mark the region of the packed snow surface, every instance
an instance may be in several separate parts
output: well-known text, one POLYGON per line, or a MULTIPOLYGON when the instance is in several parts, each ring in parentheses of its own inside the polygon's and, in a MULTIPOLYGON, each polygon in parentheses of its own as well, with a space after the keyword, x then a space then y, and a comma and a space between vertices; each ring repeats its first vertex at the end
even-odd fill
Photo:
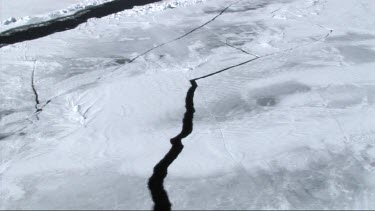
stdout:
POLYGON ((92 5, 97 5, 106 2, 111 1, 109 0, 46 0, 0 0, 0 14, 1 30, 6 29, 23 24, 27 24, 39 22, 54 18, 66 16, 92 5))
MULTIPOLYGON (((107 2, 110 2, 114 0, 0 0, 0 32, 2 32, 18 27, 41 23, 60 18, 64 18, 86 10, 94 6, 99 6, 107 2)), ((161 0, 161 3, 137 7, 130 11, 126 11, 127 14, 138 14, 145 11, 152 11, 163 10, 168 8, 172 8, 183 5, 188 5, 194 3, 201 2, 204 0, 161 0)), ((122 0, 125 1, 134 1, 132 0, 122 0)))
POLYGON ((180 132, 185 108, 185 95, 190 86, 189 80, 233 66, 229 69, 218 74, 199 80, 194 100, 195 107, 194 130, 183 142, 184 150, 169 169, 165 185, 174 209, 375 209, 375 11, 374 0, 241 0, 204 0, 177 6, 166 6, 165 2, 146 6, 100 19, 93 19, 75 29, 59 33, 43 38, 7 46, 0 49, 0 91, 1 205, 2 209, 150 209, 153 204, 146 184, 154 166, 170 148, 169 140, 180 132))

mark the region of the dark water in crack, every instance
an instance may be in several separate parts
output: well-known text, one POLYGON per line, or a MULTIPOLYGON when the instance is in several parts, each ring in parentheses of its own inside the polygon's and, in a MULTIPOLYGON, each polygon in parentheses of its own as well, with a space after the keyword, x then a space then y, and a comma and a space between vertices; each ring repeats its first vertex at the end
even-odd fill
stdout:
POLYGON ((183 123, 181 132, 175 137, 170 140, 172 147, 164 157, 154 168, 152 176, 149 178, 148 185, 154 204, 154 210, 166 211, 171 210, 171 204, 169 200, 168 195, 165 189, 163 184, 165 179, 167 175, 168 168, 174 161, 179 155, 183 149, 182 139, 187 137, 192 132, 193 128, 193 119, 195 110, 194 107, 194 94, 197 87, 198 86, 195 80, 190 80, 191 86, 188 91, 186 96, 185 103, 186 111, 183 118, 183 123))
POLYGON ((76 28, 79 25, 85 22, 91 18, 101 18, 124 10, 133 8, 135 6, 140 6, 160 1, 162 0, 115 0, 99 5, 95 6, 91 6, 84 10, 76 13, 72 15, 55 19, 41 23, 34 24, 23 26, 8 30, 4 32, 0 33, 0 48, 10 44, 31 40, 47 36, 55 33, 64 31, 76 28))

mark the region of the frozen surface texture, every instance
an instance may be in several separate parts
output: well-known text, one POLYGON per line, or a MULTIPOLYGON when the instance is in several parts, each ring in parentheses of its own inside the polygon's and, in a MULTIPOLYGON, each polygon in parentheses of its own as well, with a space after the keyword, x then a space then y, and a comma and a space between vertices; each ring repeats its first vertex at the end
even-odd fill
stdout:
MULTIPOLYGON (((47 21, 67 18, 79 13, 86 11, 92 7, 101 6, 106 3, 115 1, 113 0, 0 0, 0 32, 3 32, 12 29, 27 25, 38 24, 42 24, 47 21)), ((153 11, 164 10, 169 8, 173 8, 177 6, 193 4, 198 2, 202 2, 204 0, 162 0, 163 2, 159 4, 153 4, 146 6, 141 6, 129 11, 124 12, 129 15, 142 13, 146 11, 153 11)), ((124 2, 133 2, 136 0, 120 0, 124 2)))
POLYGON ((169 140, 181 130, 185 106, 185 97, 190 85, 189 80, 222 70, 216 74, 196 81, 198 86, 195 92, 194 131, 183 140, 184 150, 170 167, 165 183, 173 209, 375 209, 375 30, 375 4, 373 0, 244 0, 240 1, 220 0, 207 0, 179 3, 163 2, 89 21, 74 29, 49 36, 0 48, 0 91, 1 209, 150 209, 153 205, 147 184, 154 167, 170 148, 169 140))
POLYGON ((77 11, 85 8, 91 5, 95 5, 106 2, 111 0, 46 0, 0 0, 0 20, 2 28, 10 27, 24 23, 29 23, 41 21, 50 18, 55 18, 71 14, 77 11))

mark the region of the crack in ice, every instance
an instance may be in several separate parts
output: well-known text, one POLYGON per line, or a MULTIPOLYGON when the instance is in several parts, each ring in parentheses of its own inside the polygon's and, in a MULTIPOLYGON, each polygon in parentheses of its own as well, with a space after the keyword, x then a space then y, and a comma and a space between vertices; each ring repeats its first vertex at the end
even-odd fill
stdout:
POLYGON ((241 66, 254 61, 260 59, 276 55, 290 51, 303 47, 319 42, 330 36, 330 35, 333 31, 334 30, 330 30, 325 36, 315 41, 293 47, 283 50, 272 53, 267 54, 253 58, 250 59, 245 61, 238 64, 233 65, 222 69, 215 72, 210 73, 193 79, 191 79, 195 81, 200 80, 209 77, 213 76, 231 69, 241 66))
POLYGON ((17 27, 0 33, 0 48, 8 45, 30 40, 41 38, 55 33, 69 30, 75 28, 81 24, 87 22, 91 18, 100 18, 123 11, 124 10, 133 8, 135 6, 140 6, 161 1, 159 0, 140 0, 132 1, 114 0, 95 6, 91 6, 86 9, 78 11, 72 15, 58 18, 50 20, 45 22, 39 23, 23 26, 17 27))
POLYGON ((239 47, 233 46, 235 45, 230 44, 226 41, 227 42, 219 41, 222 43, 230 47, 240 51, 246 54, 251 55, 255 57, 259 57, 258 55, 251 53, 239 47))
POLYGON ((149 178, 148 185, 152 198, 154 202, 154 210, 167 211, 171 210, 171 203, 169 200, 168 195, 165 189, 163 184, 168 172, 168 168, 174 161, 179 155, 183 149, 182 139, 183 139, 190 135, 193 130, 193 121, 195 109, 194 106, 194 95, 195 91, 198 86, 195 80, 190 80, 191 86, 188 91, 186 96, 185 103, 186 111, 183 118, 183 123, 181 132, 175 137, 170 140, 172 146, 168 152, 158 164, 154 168, 152 176, 149 178))
POLYGON ((39 119, 38 115, 42 110, 43 109, 39 107, 40 104, 39 97, 35 84, 35 77, 36 65, 37 61, 35 59, 34 61, 33 68, 31 76, 31 87, 34 95, 35 105, 35 114, 38 121, 39 119))
MULTIPOLYGON (((154 50, 163 46, 179 40, 191 34, 199 29, 200 29, 217 19, 218 17, 222 15, 232 6, 238 3, 243 0, 238 0, 231 4, 226 7, 222 10, 218 14, 208 21, 201 25, 178 37, 164 43, 163 43, 151 48, 144 52, 138 55, 125 64, 123 65, 121 65, 111 70, 111 74, 112 73, 119 69, 125 65, 126 65, 133 62, 139 58, 145 55, 154 50)), ((39 108, 43 109, 46 106, 53 100, 63 95, 65 93, 58 95, 51 98, 44 104, 39 108)), ((97 81, 103 78, 103 74, 102 76, 99 76, 96 81, 97 81)), ((0 37, 1 39, 1 35, 0 37)))
MULTIPOLYGON (((322 38, 316 41, 290 48, 280 51, 256 57, 235 65, 233 65, 215 72, 199 77, 190 80, 191 86, 188 91, 186 96, 185 103, 186 111, 184 115, 183 121, 182 130, 178 135, 170 140, 172 145, 172 146, 168 152, 159 163, 155 165, 152 176, 149 178, 148 185, 154 205, 154 210, 163 211, 167 211, 171 210, 172 205, 169 199, 168 194, 164 187, 164 180, 167 176, 169 166, 176 160, 183 149, 182 139, 185 138, 192 133, 193 129, 193 119, 195 110, 194 105, 194 95, 195 91, 198 86, 197 81, 203 79, 216 75, 223 72, 246 64, 259 59, 279 54, 299 48, 308 45, 315 43, 324 39, 332 33, 331 29, 328 34, 322 38)), ((232 155, 229 151, 225 143, 223 133, 220 129, 225 148, 228 153, 232 158, 235 161, 234 157, 232 155)), ((246 169, 241 161, 239 161, 239 165, 243 168, 243 170, 247 173, 246 169)))
MULTIPOLYGON (((167 191, 164 188, 164 180, 167 176, 169 167, 177 158, 183 149, 182 140, 191 134, 193 130, 193 120, 195 111, 194 104, 194 94, 198 86, 197 81, 203 79, 216 75, 237 67, 250 63, 259 59, 264 58, 294 50, 320 41, 328 37, 333 32, 331 29, 328 34, 321 39, 308 43, 272 53, 259 56, 248 52, 241 48, 236 47, 226 42, 224 43, 229 47, 234 48, 254 57, 245 61, 225 68, 190 80, 191 86, 188 90, 186 95, 185 102, 186 111, 182 121, 182 130, 178 135, 170 140, 172 146, 165 156, 154 167, 152 176, 149 178, 148 185, 154 204, 154 210, 165 210, 163 211, 171 210, 172 205, 169 200, 167 191)), ((214 21, 228 10, 232 6, 243 0, 239 0, 227 6, 211 19, 199 26, 178 37, 149 49, 130 60, 127 64, 131 63, 143 56, 156 49, 184 38, 214 21)), ((39 114, 45 106, 46 106, 54 99, 62 95, 58 95, 50 99, 40 107, 39 95, 34 83, 36 61, 34 61, 34 67, 32 73, 32 79, 31 84, 35 98, 35 107, 36 111, 35 113, 38 120, 38 114, 39 114)), ((230 156, 234 159, 226 146, 223 134, 219 125, 219 127, 224 142, 224 146, 230 156)), ((125 65, 121 65, 110 71, 113 72, 125 65)), ((101 75, 97 80, 101 79, 101 75)), ((243 165, 242 165, 245 171, 246 171, 243 165)))
MULTIPOLYGON (((182 39, 188 36, 198 30, 204 27, 214 21, 219 17, 225 13, 230 7, 238 3, 243 0, 239 0, 229 5, 222 10, 216 15, 212 18, 204 23, 194 28, 188 32, 179 36, 179 37, 173 39, 163 43, 157 45, 149 49, 138 55, 129 61, 127 64, 134 62, 136 60, 141 57, 158 48, 162 47, 166 45, 182 39)), ((111 72, 113 72, 122 67, 124 66, 122 65, 123 66, 119 66, 113 69, 111 72)), ((101 77, 97 78, 100 79, 101 77)))

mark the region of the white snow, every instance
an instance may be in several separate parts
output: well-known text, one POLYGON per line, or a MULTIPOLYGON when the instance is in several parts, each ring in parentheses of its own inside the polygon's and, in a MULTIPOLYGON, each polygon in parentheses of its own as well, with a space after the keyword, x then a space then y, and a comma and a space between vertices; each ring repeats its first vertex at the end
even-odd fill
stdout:
POLYGON ((167 7, 172 2, 162 2, 99 19, 92 19, 76 28, 39 39, 7 46, 0 49, 1 160, 1 207, 5 209, 151 209, 152 202, 146 185, 154 166, 170 148, 169 139, 180 133, 185 106, 185 97, 190 80, 251 59, 256 55, 261 58, 199 81, 194 100, 195 110, 193 133, 183 140, 184 150, 169 169, 165 186, 175 209, 374 209, 375 167, 375 71, 374 1, 370 0, 329 0, 290 1, 244 0, 238 2, 225 0, 207 0, 181 3, 181 7, 167 7), (213 21, 183 38, 155 49, 131 63, 127 61, 157 45, 174 39, 211 20, 231 3, 236 3, 213 21), (34 83, 42 106, 51 99, 39 114, 35 115, 35 97, 31 88, 31 74, 34 68, 34 83))
POLYGON ((110 1, 110 0, 47 0, 0 0, 0 13, 1 31, 2 31, 25 24, 29 24, 41 22, 50 19, 67 16, 72 14, 87 7, 87 6, 99 4, 110 1))
MULTIPOLYGON (((40 0, 0 0, 0 32, 25 25, 41 23, 47 21, 58 18, 70 16, 91 6, 99 5, 113 0, 40 0)), ((194 4, 204 1, 202 0, 163 0, 163 1, 155 4, 151 4, 143 6, 138 6, 131 10, 123 12, 129 15, 140 14, 144 14, 148 12, 157 11, 194 4)))

